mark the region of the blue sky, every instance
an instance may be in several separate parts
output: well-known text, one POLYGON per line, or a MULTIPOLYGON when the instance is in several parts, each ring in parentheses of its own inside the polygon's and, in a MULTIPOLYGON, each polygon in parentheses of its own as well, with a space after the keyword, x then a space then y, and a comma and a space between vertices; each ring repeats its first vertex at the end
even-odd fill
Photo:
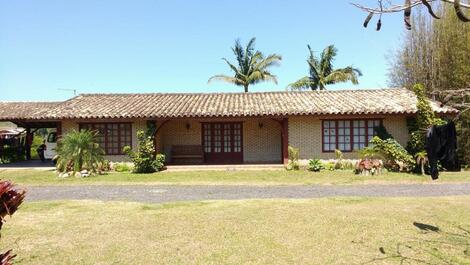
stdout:
MULTIPOLYGON (((244 43, 252 37, 257 37, 256 48, 267 54, 276 53, 283 55, 282 65, 272 70, 278 77, 280 84, 266 83, 253 86, 250 91, 269 91, 284 90, 286 85, 307 74, 307 43, 320 52, 326 45, 333 44, 340 50, 334 66, 341 67, 351 64, 361 69, 364 74, 357 87, 347 83, 335 86, 330 89, 386 87, 388 65, 385 56, 398 45, 403 31, 401 14, 384 16, 382 32, 376 32, 373 25, 366 30, 361 26, 366 14, 350 5, 349 1, 337 0, 322 1, 314 0, 202 0, 195 1, 181 0, 43 0, 24 0, 18 1, 0 0, 0 100, 10 101, 19 100, 62 100, 72 97, 73 93, 62 89, 75 89, 80 93, 211 92, 241 92, 242 88, 222 83, 206 84, 209 77, 219 73, 230 74, 229 70, 221 58, 232 58, 231 49, 235 39, 240 38, 244 43)), ((375 3, 375 0, 355 0, 361 3, 375 3)))

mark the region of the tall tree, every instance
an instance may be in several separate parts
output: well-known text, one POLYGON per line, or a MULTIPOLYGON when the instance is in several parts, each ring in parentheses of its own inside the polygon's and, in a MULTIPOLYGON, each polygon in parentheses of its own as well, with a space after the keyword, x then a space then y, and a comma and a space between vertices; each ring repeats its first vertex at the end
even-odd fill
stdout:
POLYGON ((445 15, 439 20, 432 20, 428 17, 420 12, 414 17, 412 30, 406 34, 401 47, 390 58, 389 83, 393 86, 399 86, 411 88, 415 83, 423 83, 429 91, 464 88, 470 86, 470 24, 459 24, 453 9, 447 5, 440 6, 440 12, 445 15))
MULTIPOLYGON (((463 110, 467 108, 461 103, 470 101, 470 96, 465 96, 460 91, 470 88, 470 23, 461 23, 453 8, 448 5, 442 5, 435 11, 443 15, 440 20, 431 19, 426 13, 417 12, 412 21, 412 30, 406 33, 402 46, 390 57, 389 82, 391 86, 412 88, 414 84, 420 83, 425 85, 430 97, 445 101, 449 104, 463 110)), ((470 165, 470 111, 464 111, 456 122, 459 136, 458 146, 461 158, 470 165)))
POLYGON ((275 54, 265 56, 259 51, 255 49, 255 44, 256 38, 252 38, 244 49, 241 44, 240 41, 236 39, 235 45, 232 50, 236 58, 236 63, 232 63, 224 57, 223 59, 228 65, 235 75, 229 76, 221 74, 211 77, 208 82, 216 80, 227 82, 239 86, 243 86, 245 92, 249 92, 249 86, 260 82, 271 81, 277 84, 277 77, 270 72, 268 69, 279 64, 282 59, 281 55, 275 54))
POLYGON ((363 75, 360 70, 351 66, 334 70, 333 62, 337 54, 337 49, 332 45, 326 47, 321 54, 320 58, 317 58, 309 45, 307 45, 309 52, 309 56, 307 60, 309 68, 309 76, 304 77, 295 82, 288 85, 288 87, 294 90, 308 89, 315 90, 319 89, 324 90, 327 85, 350 81, 354 84, 358 84, 358 77, 363 75))

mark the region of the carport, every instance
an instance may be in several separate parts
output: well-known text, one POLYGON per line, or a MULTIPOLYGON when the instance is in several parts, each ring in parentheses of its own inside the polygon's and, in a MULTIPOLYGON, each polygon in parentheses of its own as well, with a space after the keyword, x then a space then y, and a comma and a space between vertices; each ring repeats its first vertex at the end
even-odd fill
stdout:
POLYGON ((60 135, 62 130, 61 122, 52 120, 50 121, 43 119, 45 113, 58 104, 57 102, 0 102, 0 121, 10 122, 15 124, 19 127, 25 130, 16 136, 20 137, 24 134, 26 139, 18 146, 19 152, 24 153, 26 160, 31 160, 31 146, 33 142, 34 134, 36 131, 42 128, 55 128, 57 132, 57 135, 60 135))

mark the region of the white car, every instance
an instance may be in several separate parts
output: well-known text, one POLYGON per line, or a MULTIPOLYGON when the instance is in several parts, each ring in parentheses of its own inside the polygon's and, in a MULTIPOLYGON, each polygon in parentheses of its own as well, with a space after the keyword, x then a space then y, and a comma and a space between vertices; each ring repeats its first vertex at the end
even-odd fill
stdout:
POLYGON ((47 136, 46 142, 45 143, 46 147, 44 155, 46 159, 52 159, 56 156, 56 152, 55 150, 57 146, 57 133, 55 132, 50 132, 47 136))

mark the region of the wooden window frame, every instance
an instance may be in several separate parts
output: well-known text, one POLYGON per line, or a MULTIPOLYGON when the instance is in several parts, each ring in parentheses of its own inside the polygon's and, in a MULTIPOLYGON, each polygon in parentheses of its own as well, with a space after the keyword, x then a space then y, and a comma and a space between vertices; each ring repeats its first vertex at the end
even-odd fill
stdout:
POLYGON ((325 144, 324 140, 325 134, 324 132, 325 128, 324 123, 333 121, 335 125, 336 149, 339 150, 338 136, 338 121, 350 121, 350 150, 341 150, 341 152, 346 153, 350 153, 358 151, 354 149, 354 121, 365 121, 365 147, 367 147, 369 143, 368 138, 368 121, 379 121, 381 127, 383 124, 383 118, 365 118, 347 119, 343 119, 339 118, 337 119, 321 119, 321 128, 322 132, 321 137, 322 153, 334 153, 336 150, 325 150, 325 144))
POLYGON ((103 125, 104 127, 104 135, 102 136, 104 140, 103 145, 105 146, 101 146, 105 152, 105 155, 111 156, 115 156, 124 155, 126 154, 122 150, 124 146, 127 146, 127 144, 123 145, 122 146, 121 137, 122 136, 120 127, 123 125, 129 126, 130 140, 129 146, 133 147, 132 127, 132 123, 130 122, 82 122, 84 123, 79 123, 79 130, 86 129, 83 127, 87 126, 91 126, 93 127, 97 125, 103 125), (117 137, 118 151, 117 153, 111 152, 108 151, 110 150, 109 145, 110 141, 108 139, 108 126, 110 125, 117 125, 117 133, 118 131, 117 137))

